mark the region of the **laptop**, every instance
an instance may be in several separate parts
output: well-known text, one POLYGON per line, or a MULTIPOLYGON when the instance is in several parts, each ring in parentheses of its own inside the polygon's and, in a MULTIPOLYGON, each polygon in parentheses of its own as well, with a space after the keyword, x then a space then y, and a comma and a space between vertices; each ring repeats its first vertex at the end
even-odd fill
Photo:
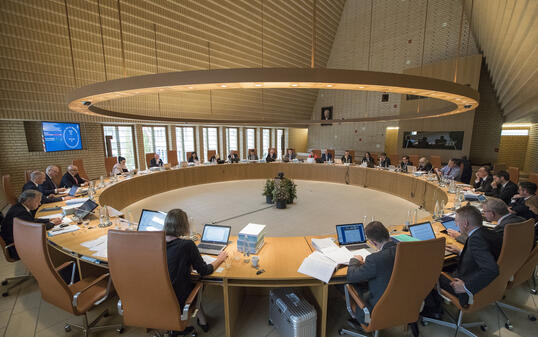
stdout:
POLYGON ((98 204, 89 198, 88 200, 83 203, 80 207, 78 207, 74 213, 74 216, 79 219, 82 220, 92 213, 94 209, 98 207, 98 204))
POLYGON ((70 190, 69 189, 68 195, 73 197, 75 196, 78 189, 78 187, 74 185, 73 185, 70 190))
POLYGON ((370 248, 366 242, 363 223, 357 223, 355 224, 346 224, 336 225, 336 229, 338 241, 340 246, 344 246, 351 251, 370 248))
POLYGON ((337 164, 342 164, 342 160, 337 158, 337 159, 334 160, 334 163, 337 164))
POLYGON ((204 227, 200 243, 198 247, 199 252, 204 254, 217 255, 227 246, 231 228, 230 226, 225 226, 205 224, 204 227))
POLYGON ((449 220, 445 221, 440 222, 445 229, 446 230, 450 229, 458 232, 460 231, 459 226, 456 224, 455 220, 449 220))
POLYGON ((158 211, 143 209, 138 223, 137 231, 163 231, 165 217, 166 217, 167 213, 158 211))
MULTIPOLYGON (((429 221, 427 222, 419 223, 412 225, 409 226, 409 231, 412 237, 413 237, 420 241, 428 240, 436 238, 435 233, 432 227, 430 222, 429 221)), ((445 256, 450 255, 454 254, 453 253, 445 249, 445 256)))

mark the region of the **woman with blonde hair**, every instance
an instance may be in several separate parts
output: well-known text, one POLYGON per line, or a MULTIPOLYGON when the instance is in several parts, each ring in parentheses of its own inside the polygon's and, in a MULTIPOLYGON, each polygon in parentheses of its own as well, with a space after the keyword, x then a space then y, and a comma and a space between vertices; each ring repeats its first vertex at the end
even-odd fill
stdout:
MULTIPOLYGON (((224 251, 219 254, 215 261, 210 264, 205 263, 201 256, 195 243, 188 237, 190 234, 190 227, 187 215, 182 209, 173 209, 168 212, 164 222, 164 231, 166 236, 168 269, 171 282, 182 311, 186 300, 194 287, 194 283, 191 280, 191 275, 192 269, 196 270, 201 277, 213 273, 227 257, 227 253, 224 251)), ((209 328, 205 315, 200 305, 197 316, 197 323, 206 333, 209 328)), ((189 334, 194 330, 193 327, 187 327, 184 331, 178 332, 174 332, 173 335, 184 335, 189 334)))

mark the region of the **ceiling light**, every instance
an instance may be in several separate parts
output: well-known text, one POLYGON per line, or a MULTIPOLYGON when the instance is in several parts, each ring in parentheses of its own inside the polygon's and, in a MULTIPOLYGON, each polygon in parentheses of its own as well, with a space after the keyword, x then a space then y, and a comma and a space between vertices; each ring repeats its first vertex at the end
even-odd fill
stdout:
POLYGON ((292 87, 297 87, 298 85, 294 83, 295 84, 291 84, 292 87))
POLYGON ((332 84, 328 84, 327 87, 333 87, 333 85, 332 84))
POLYGON ((255 84, 256 87, 260 87, 263 85, 261 84, 255 84))
POLYGON ((226 88, 228 86, 224 84, 221 85, 222 88, 226 88))

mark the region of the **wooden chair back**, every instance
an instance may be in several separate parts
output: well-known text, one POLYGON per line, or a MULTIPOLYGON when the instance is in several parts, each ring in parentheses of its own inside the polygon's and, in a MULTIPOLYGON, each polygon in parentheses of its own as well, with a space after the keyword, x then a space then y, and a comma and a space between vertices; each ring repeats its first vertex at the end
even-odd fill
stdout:
POLYGON ((112 173, 112 171, 114 166, 117 162, 117 157, 105 157, 104 162, 106 174, 106 176, 110 176, 112 173))
POLYGON ((441 168, 442 166, 441 157, 436 155, 430 155, 430 157, 429 159, 432 166, 432 168, 441 168))
POLYGON ((533 249, 524 263, 516 272, 513 277, 508 284, 508 288, 512 288, 521 284, 525 282, 534 277, 535 268, 538 264, 538 244, 533 249))
POLYGON ((374 331, 407 324, 418 320, 423 301, 436 283, 441 272, 444 260, 445 238, 436 239, 417 242, 402 242, 398 243, 392 275, 385 291, 375 306, 371 314, 371 321, 365 331, 374 331), (421 257, 419 263, 416 257, 421 257))
POLYGON ((517 167, 508 167, 508 171, 510 178, 510 180, 516 184, 519 184, 519 168, 517 167))
POLYGON ((400 158, 399 154, 387 154, 387 156, 390 160, 391 161, 391 165, 398 166, 401 161, 401 156, 400 158))
POLYGON ((113 284, 122 302, 124 325, 142 327, 152 329, 173 330, 180 331, 185 329, 188 321, 180 321, 181 312, 180 306, 170 280, 167 262, 166 245, 164 232, 160 231, 152 232, 148 231, 140 232, 130 231, 108 230, 108 264, 113 284))
POLYGON ((147 164, 146 168, 149 169, 150 167, 151 159, 154 158, 155 153, 147 153, 145 154, 146 166, 147 164))
POLYGON ((173 150, 168 150, 167 153, 168 163, 172 166, 176 166, 179 164, 178 160, 177 151, 173 150))
POLYGON ((14 262, 18 261, 18 260, 12 257, 7 246, 8 246, 2 237, 0 235, 0 247, 2 250, 4 255, 7 262, 14 262))
POLYGON ((538 173, 530 173, 529 176, 528 181, 532 182, 538 185, 538 173))
POLYGON ((78 174, 84 179, 89 180, 89 178, 84 166, 83 159, 73 159, 71 164, 77 166, 78 170, 78 174))
POLYGON ((420 157, 420 156, 415 154, 411 154, 409 155, 410 159, 409 159, 413 164, 413 166, 417 166, 418 168, 418 164, 420 157))
POLYGON ((10 175, 3 175, 2 178, 2 186, 6 199, 10 205, 15 205, 17 202, 17 198, 12 186, 11 181, 11 179, 10 175))

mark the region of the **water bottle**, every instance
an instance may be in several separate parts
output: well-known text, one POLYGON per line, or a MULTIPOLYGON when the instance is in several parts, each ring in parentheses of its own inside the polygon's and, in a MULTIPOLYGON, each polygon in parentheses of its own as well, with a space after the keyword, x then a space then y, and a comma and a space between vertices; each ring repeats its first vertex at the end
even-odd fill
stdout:
POLYGON ((444 216, 445 201, 443 200, 441 200, 441 202, 439 210, 439 216, 440 218, 444 216))
POLYGON ((100 222, 99 227, 107 227, 111 225, 111 223, 108 212, 108 207, 104 205, 100 208, 99 213, 100 222))
POLYGON ((412 221, 411 216, 411 210, 408 210, 408 213, 405 225, 404 226, 404 231, 408 231, 412 221))
POLYGON ((100 176, 100 179, 99 188, 103 188, 104 186, 104 176, 100 176))
POLYGON ((415 208, 414 210, 413 223, 417 223, 418 221, 418 209, 415 208))
POLYGON ((433 218, 434 216, 434 218, 438 218, 439 216, 439 202, 436 200, 434 208, 433 218))
POLYGON ((365 215, 363 219, 363 223, 365 227, 367 224, 367 216, 365 215))

